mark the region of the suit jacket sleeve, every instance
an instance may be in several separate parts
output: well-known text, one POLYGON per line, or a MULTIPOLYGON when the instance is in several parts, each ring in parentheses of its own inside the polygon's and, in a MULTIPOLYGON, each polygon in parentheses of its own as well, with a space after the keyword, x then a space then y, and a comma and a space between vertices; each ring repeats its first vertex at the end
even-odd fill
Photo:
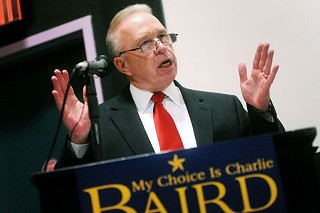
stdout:
POLYGON ((71 150, 69 137, 66 137, 66 139, 62 150, 61 155, 56 165, 55 164, 55 168, 60 168, 78 165, 83 164, 90 163, 94 161, 94 155, 93 151, 92 144, 90 143, 87 151, 83 157, 84 158, 78 158, 71 150))
POLYGON ((271 106, 270 112, 274 120, 273 122, 270 121, 263 117, 261 113, 254 109, 254 107, 248 104, 247 105, 249 119, 249 123, 252 136, 253 135, 255 135, 267 133, 284 132, 285 130, 282 124, 278 118, 277 115, 274 105, 271 102, 270 108, 271 106))

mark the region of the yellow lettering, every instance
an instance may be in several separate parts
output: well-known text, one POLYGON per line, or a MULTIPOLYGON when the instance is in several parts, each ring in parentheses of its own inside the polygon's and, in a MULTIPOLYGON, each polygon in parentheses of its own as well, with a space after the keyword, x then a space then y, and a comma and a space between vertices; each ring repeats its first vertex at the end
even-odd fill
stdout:
POLYGON ((270 207, 275 201, 277 197, 278 192, 276 184, 274 180, 270 177, 266 175, 262 174, 250 174, 252 175, 248 175, 240 177, 235 178, 239 183, 241 191, 244 207, 243 211, 241 212, 256 212, 261 211, 270 207), (247 187, 247 179, 251 179, 249 178, 260 178, 266 181, 269 187, 270 191, 270 198, 268 202, 264 206, 253 208, 250 204, 249 195, 247 187))
POLYGON ((258 158, 255 162, 245 163, 244 164, 242 163, 237 162, 229 164, 225 167, 225 170, 228 175, 238 175, 253 172, 257 172, 262 170, 271 169, 274 167, 274 163, 272 159, 265 161, 264 158, 258 158))
POLYGON ((167 213, 167 211, 156 194, 154 192, 150 192, 147 203, 145 213, 167 213), (152 204, 153 202, 154 204, 157 208, 155 209, 150 210, 152 209, 150 209, 152 204))
POLYGON ((210 182, 192 185, 194 186, 192 187, 196 189, 197 196, 198 198, 198 202, 200 213, 206 213, 206 205, 211 203, 215 203, 217 205, 225 212, 233 213, 234 212, 226 203, 221 200, 225 195, 226 193, 226 189, 224 185, 222 183, 218 182, 212 182, 214 181, 210 182), (203 187, 207 187, 205 186, 215 186, 218 190, 218 196, 215 198, 210 200, 206 200, 204 197, 203 187))
POLYGON ((227 165, 225 170, 228 175, 233 175, 239 173, 239 171, 237 171, 235 164, 230 164, 228 165, 227 165))
POLYGON ((182 185, 182 184, 194 182, 201 181, 205 180, 206 176, 205 177, 205 172, 192 173, 186 172, 185 174, 174 176, 171 174, 164 175, 159 177, 157 180, 157 182, 158 186, 163 187, 173 186, 178 185, 182 185))
POLYGON ((179 187, 181 188, 176 188, 175 191, 177 191, 179 195, 180 202, 181 208, 181 213, 189 213, 188 208, 186 196, 185 192, 187 189, 187 187, 179 187))
POLYGON ((209 168, 210 176, 212 179, 221 177, 222 175, 221 170, 220 169, 216 169, 212 167, 209 168))
POLYGON ((165 187, 169 185, 167 181, 167 176, 160 176, 157 180, 157 184, 161 187, 165 187))
POLYGON ((133 181, 132 184, 132 191, 134 192, 143 190, 144 192, 145 188, 144 181, 142 180, 140 180, 138 185, 137 182, 133 181))
POLYGON ((131 196, 130 190, 125 186, 120 184, 109 184, 111 185, 106 185, 85 189, 84 192, 88 193, 90 196, 92 207, 93 213, 100 213, 104 211, 115 210, 121 210, 127 213, 136 213, 136 212, 133 208, 124 205, 130 200, 131 196), (116 204, 112 206, 105 207, 101 207, 99 196, 99 191, 102 190, 106 190, 108 189, 116 189, 120 191, 122 199, 116 204))
POLYGON ((136 181, 132 181, 132 192, 143 191, 145 191, 150 192, 152 187, 153 181, 148 181, 140 180, 138 184, 136 181))

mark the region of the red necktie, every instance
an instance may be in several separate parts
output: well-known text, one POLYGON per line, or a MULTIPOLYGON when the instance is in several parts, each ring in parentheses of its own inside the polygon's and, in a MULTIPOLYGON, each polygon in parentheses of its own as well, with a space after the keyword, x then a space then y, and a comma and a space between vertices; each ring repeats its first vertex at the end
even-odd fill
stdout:
POLYGON ((152 97, 153 102, 154 100, 154 113, 153 115, 157 134, 160 146, 160 151, 171 150, 179 149, 183 148, 182 140, 181 139, 177 129, 174 122, 172 118, 165 108, 163 106, 162 102, 164 98, 165 95, 163 93, 159 92, 160 93, 155 93, 152 97))

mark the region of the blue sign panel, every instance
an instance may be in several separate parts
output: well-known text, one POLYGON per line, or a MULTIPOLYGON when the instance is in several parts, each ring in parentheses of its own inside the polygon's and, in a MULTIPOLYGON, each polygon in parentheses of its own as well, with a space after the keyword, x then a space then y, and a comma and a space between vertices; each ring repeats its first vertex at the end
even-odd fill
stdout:
POLYGON ((136 213, 147 212, 200 213, 209 212, 287 212, 280 178, 279 170, 271 136, 267 135, 262 137, 255 137, 219 143, 212 145, 160 154, 155 154, 105 162, 77 169, 78 188, 81 204, 82 212, 91 212, 95 213, 106 212, 125 212, 136 213))

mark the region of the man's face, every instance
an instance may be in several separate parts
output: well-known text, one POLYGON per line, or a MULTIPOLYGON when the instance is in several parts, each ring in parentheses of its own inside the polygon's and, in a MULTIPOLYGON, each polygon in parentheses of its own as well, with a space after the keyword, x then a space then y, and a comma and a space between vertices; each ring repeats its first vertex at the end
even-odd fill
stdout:
MULTIPOLYGON (((158 40, 155 50, 147 53, 142 53, 141 50, 131 51, 125 53, 120 56, 115 58, 115 64, 120 71, 127 75, 131 83, 137 87, 144 90, 148 90, 152 92, 161 91, 171 84, 171 82, 175 79, 177 72, 177 64, 172 45, 166 46, 158 40)), ((142 44, 146 41, 154 39, 162 35, 167 34, 167 31, 157 18, 147 13, 135 13, 123 21, 119 27, 118 36, 119 42, 121 45, 121 51, 139 47, 142 44)))

